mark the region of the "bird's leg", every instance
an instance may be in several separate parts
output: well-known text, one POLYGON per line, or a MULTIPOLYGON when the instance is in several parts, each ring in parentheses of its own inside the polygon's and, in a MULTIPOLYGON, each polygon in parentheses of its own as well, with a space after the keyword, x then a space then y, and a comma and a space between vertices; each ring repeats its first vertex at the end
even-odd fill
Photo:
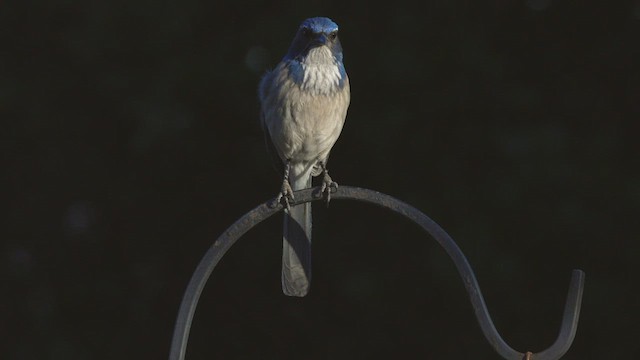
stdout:
POLYGON ((290 202, 295 200, 291 186, 289 182, 290 160, 287 160, 285 166, 283 181, 282 185, 281 190, 276 199, 276 203, 283 202, 286 209, 290 211, 290 202))
POLYGON ((331 198, 332 187, 335 192, 338 188, 338 184, 332 180, 329 175, 328 171, 324 162, 320 162, 319 164, 322 170, 323 176, 321 189, 320 193, 323 194, 326 192, 326 203, 328 207, 331 198))

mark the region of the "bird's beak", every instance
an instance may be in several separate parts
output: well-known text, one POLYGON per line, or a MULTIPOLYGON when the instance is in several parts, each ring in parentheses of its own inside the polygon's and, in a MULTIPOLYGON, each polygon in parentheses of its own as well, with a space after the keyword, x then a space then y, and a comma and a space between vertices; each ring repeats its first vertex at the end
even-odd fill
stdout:
POLYGON ((311 45, 315 47, 319 46, 326 45, 328 44, 329 40, 326 34, 322 33, 321 33, 317 35, 316 35, 311 42, 311 45))

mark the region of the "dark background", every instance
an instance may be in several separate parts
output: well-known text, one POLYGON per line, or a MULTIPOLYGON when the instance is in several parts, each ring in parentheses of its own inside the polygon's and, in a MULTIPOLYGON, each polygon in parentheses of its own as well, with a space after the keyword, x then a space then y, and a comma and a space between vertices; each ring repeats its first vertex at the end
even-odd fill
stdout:
MULTIPOLYGON (((551 345, 557 334, 572 268, 582 268, 587 274, 582 314, 576 339, 565 359, 623 359, 638 355, 638 278, 640 182, 637 123, 640 112, 640 4, 632 2, 527 0, 391 2, 379 7, 370 1, 253 2, 241 1, 0 1, 1 196, 3 208, 0 255, 0 358, 5 359, 166 359, 179 302, 193 270, 214 240, 242 214, 277 194, 281 178, 272 169, 258 123, 257 82, 284 55, 300 21, 309 16, 329 16, 339 24, 353 98, 344 130, 328 165, 337 183, 379 190, 412 204, 433 218, 455 238, 473 266, 498 330, 509 344, 520 351, 540 351, 551 345)), ((314 204, 314 279, 311 294, 303 299, 286 298, 280 291, 281 215, 268 220, 249 232, 227 253, 204 290, 191 334, 187 359, 375 359, 379 358, 498 359, 478 327, 462 283, 450 259, 438 245, 406 219, 370 205, 337 200, 328 208, 314 204)))

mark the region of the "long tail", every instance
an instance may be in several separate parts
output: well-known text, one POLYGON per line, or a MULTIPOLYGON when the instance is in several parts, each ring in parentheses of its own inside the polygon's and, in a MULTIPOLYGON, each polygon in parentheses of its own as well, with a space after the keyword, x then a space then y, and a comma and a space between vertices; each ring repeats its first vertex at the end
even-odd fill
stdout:
MULTIPOLYGON (((292 206, 289 211, 285 210, 283 232, 282 284, 284 295, 302 297, 308 293, 311 279, 311 242, 312 224, 311 203, 308 202, 303 204, 292 206)), ((299 175, 291 174, 289 181, 291 186, 294 191, 311 187, 311 175, 307 170, 299 175)))

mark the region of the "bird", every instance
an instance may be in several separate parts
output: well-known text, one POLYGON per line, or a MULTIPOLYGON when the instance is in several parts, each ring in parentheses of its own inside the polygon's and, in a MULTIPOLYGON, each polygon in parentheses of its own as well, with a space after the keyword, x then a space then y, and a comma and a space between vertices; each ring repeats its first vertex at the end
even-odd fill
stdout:
POLYGON ((331 189, 337 187, 337 183, 332 180, 327 169, 327 162, 331 150, 342 131, 350 101, 350 85, 343 61, 343 51, 338 35, 338 25, 327 17, 312 17, 301 22, 287 52, 275 68, 265 73, 261 79, 258 88, 261 123, 267 144, 277 163, 283 165, 283 182, 276 200, 284 204, 282 271, 281 275, 282 291, 286 296, 303 297, 309 293, 311 277, 311 230, 312 226, 311 203, 291 204, 295 199, 292 192, 312 187, 312 177, 322 175, 321 193, 326 195, 327 204, 330 199, 331 189))

